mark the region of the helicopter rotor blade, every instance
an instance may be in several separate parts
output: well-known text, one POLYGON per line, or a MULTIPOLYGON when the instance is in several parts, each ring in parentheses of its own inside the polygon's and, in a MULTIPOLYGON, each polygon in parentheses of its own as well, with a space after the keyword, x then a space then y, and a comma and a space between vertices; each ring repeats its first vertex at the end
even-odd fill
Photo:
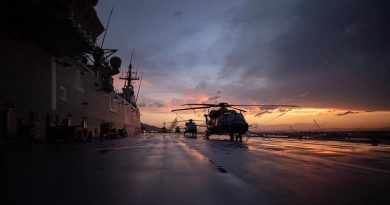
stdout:
POLYGON ((218 107, 218 105, 214 104, 183 104, 180 106, 205 106, 214 107, 218 107))
MULTIPOLYGON (((181 121, 176 121, 179 122, 189 122, 190 120, 180 120, 181 121)), ((205 121, 203 120, 192 120, 190 121, 205 121)))
POLYGON ((255 106, 260 107, 264 106, 267 107, 265 106, 274 107, 299 107, 301 106, 294 105, 278 104, 262 104, 252 105, 248 105, 242 104, 244 105, 229 105, 232 106, 240 106, 244 107, 255 106))
POLYGON ((247 111, 242 109, 230 106, 230 108, 241 111, 242 112, 247 112, 247 111))
POLYGON ((187 108, 177 109, 171 110, 172 112, 179 111, 189 110, 202 109, 211 108, 208 106, 204 106, 206 107, 201 107, 187 108))

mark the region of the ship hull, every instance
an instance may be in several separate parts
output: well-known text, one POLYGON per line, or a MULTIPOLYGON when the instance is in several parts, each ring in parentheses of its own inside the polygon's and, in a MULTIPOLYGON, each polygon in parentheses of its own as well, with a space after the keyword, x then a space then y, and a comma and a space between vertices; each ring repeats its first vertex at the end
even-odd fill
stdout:
POLYGON ((117 92, 104 90, 100 82, 99 74, 88 66, 75 63, 81 60, 76 58, 53 56, 49 51, 33 42, 19 39, 12 37, 4 30, 0 30, 1 43, 8 52, 0 57, 3 67, 1 71, 1 87, 5 88, 1 93, 0 104, 1 108, 0 130, 2 139, 30 139, 40 141, 46 141, 50 139, 56 139, 73 138, 82 135, 82 139, 96 138, 102 135, 113 135, 117 134, 136 135, 140 129, 140 112, 136 105, 127 101, 117 92), (59 131, 65 130, 67 136, 59 131))

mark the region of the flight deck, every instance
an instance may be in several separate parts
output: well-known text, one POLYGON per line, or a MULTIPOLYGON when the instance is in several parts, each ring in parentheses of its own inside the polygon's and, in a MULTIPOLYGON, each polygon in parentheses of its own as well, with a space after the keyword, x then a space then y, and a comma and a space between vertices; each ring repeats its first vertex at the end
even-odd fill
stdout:
POLYGON ((373 146, 369 144, 318 140, 306 140, 271 138, 244 137, 242 143, 226 141, 230 136, 218 136, 209 141, 201 139, 186 138, 178 134, 146 134, 138 137, 87 143, 61 144, 8 144, 3 148, 1 168, 2 172, 1 195, 1 204, 156 204, 368 204, 389 204, 390 178, 390 145, 373 146))

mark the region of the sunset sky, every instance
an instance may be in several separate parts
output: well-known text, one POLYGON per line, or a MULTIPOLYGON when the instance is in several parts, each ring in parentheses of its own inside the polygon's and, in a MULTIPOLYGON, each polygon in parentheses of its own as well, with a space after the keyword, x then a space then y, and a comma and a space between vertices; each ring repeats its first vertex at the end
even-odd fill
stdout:
MULTIPOLYGON (((286 109, 253 109, 245 114, 247 121, 252 125, 252 129, 268 130, 283 129, 316 130, 315 119, 323 129, 342 128, 379 128, 390 127, 390 14, 390 1, 342 0, 220 0, 101 0, 96 9, 101 20, 105 25, 112 5, 114 10, 104 47, 120 49, 116 54, 123 59, 122 71, 126 71, 129 61, 132 48, 136 48, 133 65, 139 65, 144 77, 138 104, 142 113, 141 118, 143 122, 159 126, 165 121, 172 121, 175 117, 201 119, 202 112, 171 113, 170 109, 177 108, 183 103, 224 102, 235 104, 292 104, 302 106, 283 115, 286 109)), ((116 87, 120 89, 124 83, 116 79, 116 87)))

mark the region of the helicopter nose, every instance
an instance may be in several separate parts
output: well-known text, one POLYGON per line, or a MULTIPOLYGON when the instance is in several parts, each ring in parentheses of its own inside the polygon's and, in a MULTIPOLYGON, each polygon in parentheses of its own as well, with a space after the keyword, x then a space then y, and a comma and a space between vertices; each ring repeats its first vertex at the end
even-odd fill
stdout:
POLYGON ((235 132, 242 133, 246 133, 244 132, 248 131, 248 124, 243 122, 238 122, 234 123, 231 127, 234 131, 235 129, 235 132))

